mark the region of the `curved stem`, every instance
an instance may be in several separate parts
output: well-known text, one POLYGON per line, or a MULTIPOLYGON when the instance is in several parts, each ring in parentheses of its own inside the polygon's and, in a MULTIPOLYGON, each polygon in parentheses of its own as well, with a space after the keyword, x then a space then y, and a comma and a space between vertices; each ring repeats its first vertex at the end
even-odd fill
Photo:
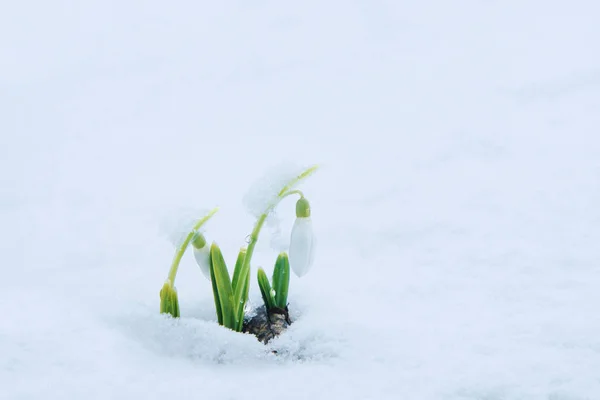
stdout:
POLYGON ((291 190, 280 196, 279 197, 279 201, 280 201, 287 197, 291 195, 296 194, 300 195, 301 198, 304 198, 304 195, 302 191, 295 189, 297 190, 291 190))
POLYGON ((250 261, 253 254, 254 249, 258 240, 258 236, 263 225, 266 219, 268 214, 264 212, 259 218, 250 236, 250 241, 247 248, 246 255, 242 269, 242 271, 249 271, 250 261))
POLYGON ((198 221, 193 227, 191 231, 187 236, 183 243, 177 248, 172 264, 170 268, 168 276, 168 280, 174 285, 175 279, 179 265, 184 253, 193 237, 197 232, 198 229, 203 225, 218 211, 219 207, 215 207, 205 216, 198 221))
POLYGON ((278 195, 280 197, 290 190, 290 189, 300 181, 306 178, 311 175, 318 169, 318 165, 316 165, 309 168, 299 175, 293 179, 286 185, 281 190, 278 195))
POLYGON ((283 198, 293 194, 298 194, 302 197, 304 197, 303 193, 299 190, 291 190, 297 183, 313 174, 318 168, 318 164, 309 168, 296 177, 291 180, 282 188, 278 194, 277 200, 272 204, 270 204, 266 211, 260 216, 251 234, 242 270, 247 270, 249 274, 249 268, 254 249, 256 245, 260 231, 267 217, 270 210, 275 208, 283 198))

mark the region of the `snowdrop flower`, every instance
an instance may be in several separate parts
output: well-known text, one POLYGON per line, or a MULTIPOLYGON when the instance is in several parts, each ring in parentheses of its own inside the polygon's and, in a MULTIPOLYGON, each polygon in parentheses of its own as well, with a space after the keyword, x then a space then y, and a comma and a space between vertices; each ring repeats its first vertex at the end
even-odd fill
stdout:
POLYGON ((195 235, 192 241, 194 257, 204 276, 210 281, 210 251, 209 246, 206 245, 206 240, 203 234, 198 232, 195 235))
POLYGON ((289 257, 290 266, 294 273, 299 277, 304 276, 312 266, 314 258, 315 239, 314 239, 310 209, 310 205, 307 199, 303 197, 296 202, 296 219, 292 229, 290 242, 289 257))

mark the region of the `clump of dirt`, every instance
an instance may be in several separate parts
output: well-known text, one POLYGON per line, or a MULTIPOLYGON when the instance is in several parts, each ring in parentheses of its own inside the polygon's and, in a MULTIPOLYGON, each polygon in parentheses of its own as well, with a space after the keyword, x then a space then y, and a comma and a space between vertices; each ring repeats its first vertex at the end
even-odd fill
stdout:
POLYGON ((283 333, 292 323, 289 317, 288 308, 273 308, 268 311, 264 305, 263 305, 254 311, 254 315, 246 319, 243 326, 242 332, 255 335, 260 342, 267 344, 269 341, 283 333))

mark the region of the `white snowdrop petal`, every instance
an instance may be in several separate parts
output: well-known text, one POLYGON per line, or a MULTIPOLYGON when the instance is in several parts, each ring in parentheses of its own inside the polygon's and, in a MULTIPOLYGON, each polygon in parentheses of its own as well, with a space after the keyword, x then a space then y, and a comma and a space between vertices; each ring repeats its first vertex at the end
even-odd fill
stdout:
POLYGON ((204 276, 210 281, 210 253, 209 246, 205 246, 200 249, 194 248, 192 245, 194 257, 204 276))
POLYGON ((290 267, 297 276, 300 277, 304 276, 311 268, 314 258, 314 238, 311 218, 297 218, 292 229, 289 252, 290 267))

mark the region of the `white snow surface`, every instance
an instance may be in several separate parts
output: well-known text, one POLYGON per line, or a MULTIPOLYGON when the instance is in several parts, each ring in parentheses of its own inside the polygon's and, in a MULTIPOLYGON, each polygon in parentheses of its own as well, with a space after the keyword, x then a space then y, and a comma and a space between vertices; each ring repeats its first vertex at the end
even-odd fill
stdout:
MULTIPOLYGON (((197 1, 6 1, 0 8, 0 266, 0 399, 408 399, 565 400, 600 399, 600 2, 589 0, 419 1, 197 1), (183 318, 175 321, 158 314, 160 292, 175 250, 161 228, 164 218, 184 209, 221 209, 206 226, 205 236, 220 245, 231 268, 255 221, 243 201, 257 179, 283 163, 323 166, 300 187, 311 201, 313 225, 320 244, 313 268, 303 279, 292 276, 289 301, 294 325, 268 346, 217 325, 210 285, 187 251, 176 280, 183 318)), ((255 273, 260 265, 270 273, 277 254, 270 246, 270 229, 263 230, 252 265, 251 303, 261 304, 255 273)), ((288 235, 294 220, 294 202, 290 197, 277 210, 283 236, 288 235)))

